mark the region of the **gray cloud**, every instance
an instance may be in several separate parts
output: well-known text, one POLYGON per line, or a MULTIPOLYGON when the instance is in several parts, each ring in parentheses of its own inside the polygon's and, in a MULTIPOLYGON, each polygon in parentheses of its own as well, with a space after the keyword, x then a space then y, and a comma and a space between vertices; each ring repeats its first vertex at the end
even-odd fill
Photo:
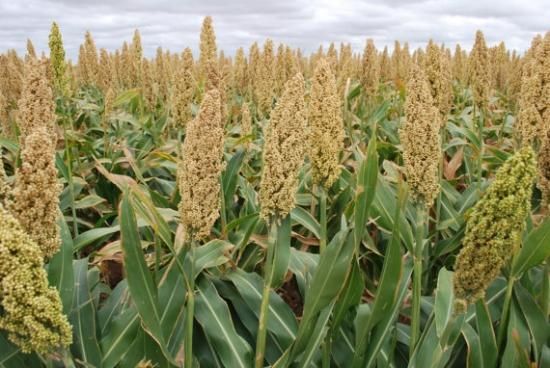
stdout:
POLYGON ((268 38, 310 51, 316 50, 319 44, 327 45, 331 42, 350 42, 356 51, 362 50, 366 38, 373 38, 378 47, 391 46, 394 40, 409 41, 411 48, 423 46, 429 38, 452 46, 460 42, 466 49, 471 47, 475 31, 482 28, 490 45, 503 40, 511 48, 522 51, 528 47, 533 36, 547 31, 550 8, 544 4, 547 0, 522 1, 518 0, 345 0, 287 0, 271 1, 249 0, 191 0, 185 1, 163 0, 156 1, 136 0, 32 0, 26 1, 0 0, 0 52, 12 48, 24 53, 26 39, 30 37, 39 51, 47 51, 47 38, 52 21, 57 21, 61 27, 68 56, 75 59, 85 31, 90 29, 98 46, 112 50, 119 47, 124 40, 130 40, 134 29, 139 27, 146 55, 153 55, 158 46, 177 52, 188 46, 197 51, 201 21, 205 15, 213 15, 219 47, 230 54, 240 46, 248 48, 252 42, 268 38))

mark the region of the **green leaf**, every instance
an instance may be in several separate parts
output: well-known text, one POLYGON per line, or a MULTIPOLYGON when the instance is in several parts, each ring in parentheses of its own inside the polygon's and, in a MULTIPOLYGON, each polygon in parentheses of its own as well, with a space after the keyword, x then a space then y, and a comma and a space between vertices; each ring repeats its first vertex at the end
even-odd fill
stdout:
POLYGON ((79 235, 74 239, 73 250, 75 252, 79 251, 86 246, 104 237, 112 234, 120 232, 120 226, 116 225, 115 226, 109 227, 97 228, 91 229, 79 235))
POLYGON ((316 365, 314 361, 319 350, 319 347, 323 341, 325 336, 328 331, 328 326, 329 320, 333 309, 334 303, 332 303, 321 312, 318 319, 314 330, 310 339, 299 360, 298 367, 303 368, 308 368, 316 365))
POLYGON ((286 360, 290 362, 299 354, 303 352, 309 342, 312 335, 321 311, 337 298, 340 294, 344 286, 349 273, 354 249, 353 237, 349 236, 349 230, 345 227, 333 238, 322 255, 308 290, 305 297, 303 315, 299 328, 297 337, 289 352, 279 364, 283 365, 286 360))
POLYGON ((436 329, 438 337, 441 339, 449 323, 451 322, 453 314, 453 305, 454 299, 453 294, 452 277, 453 273, 442 267, 439 272, 434 308, 436 329))
POLYGON ((228 367, 243 368, 251 367, 253 358, 251 348, 245 340, 237 334, 226 302, 220 297, 212 283, 205 277, 199 277, 196 287, 198 294, 195 303, 195 318, 202 326, 205 334, 211 341, 212 345, 224 366, 228 367))
POLYGON ((170 359, 170 355, 167 349, 160 322, 160 314, 158 302, 157 290, 150 272, 145 261, 138 232, 137 224, 134 212, 130 203, 128 191, 123 197, 120 207, 121 235, 121 242, 124 259, 129 290, 141 318, 145 329, 159 345, 167 358, 170 359))
POLYGON ((397 297, 391 308, 391 312, 385 314, 384 317, 374 328, 369 339, 369 344, 367 345, 366 360, 363 366, 366 367, 371 367, 376 362, 376 358, 385 341, 393 329, 404 299, 412 272, 412 262, 407 262, 405 264, 400 282, 395 286, 397 290, 397 297))
POLYGON ((547 219, 546 221, 530 233, 525 240, 522 247, 517 256, 512 267, 512 276, 517 277, 529 269, 543 262, 546 258, 550 257, 550 219, 547 219))
POLYGON ((338 299, 334 309, 333 321, 332 322, 331 327, 333 331, 337 329, 351 309, 359 304, 365 288, 365 282, 363 279, 362 272, 358 261, 353 259, 351 270, 342 294, 338 299))
POLYGON ((72 306, 74 294, 74 281, 73 258, 73 244, 72 237, 65 220, 63 216, 58 216, 58 223, 60 228, 61 246, 59 251, 52 258, 48 266, 48 277, 50 285, 55 286, 59 292, 65 313, 70 313, 72 306))
POLYGON ((227 164, 226 168, 222 174, 222 182, 225 205, 225 209, 229 210, 233 203, 240 169, 247 150, 239 150, 233 155, 227 164))
POLYGON ((292 220, 303 226, 319 239, 320 237, 320 225, 316 219, 307 211, 301 207, 295 207, 290 214, 292 220))
POLYGON ((98 312, 99 332, 99 336, 105 336, 108 332, 110 330, 112 321, 121 313, 128 308, 130 297, 126 280, 122 280, 112 291, 101 307, 98 312))
POLYGON ((75 209, 84 209, 97 206, 98 205, 106 201, 105 199, 94 194, 91 194, 75 202, 75 209))
MULTIPOLYGON (((292 310, 281 298, 277 293, 271 291, 269 307, 269 317, 267 321, 267 330, 277 338, 283 348, 287 348, 295 339, 298 328, 298 324, 292 310)), ((259 312, 262 298, 263 284, 262 278, 257 273, 247 273, 239 269, 234 270, 225 276, 234 284, 242 298, 252 311, 259 317, 259 312)))
POLYGON ((470 324, 466 323, 462 325, 462 333, 466 342, 467 346, 468 354, 468 367, 475 368, 491 368, 495 366, 491 366, 487 367, 483 362, 482 355, 482 348, 479 337, 476 332, 470 324))
POLYGON ((399 290, 394 285, 398 285, 402 275, 402 268, 400 225, 399 219, 401 214, 401 209, 404 196, 395 208, 394 219, 395 226, 392 233, 392 237, 387 250, 381 275, 380 282, 368 322, 363 329, 357 331, 356 343, 355 348, 356 353, 352 365, 355 367, 360 365, 364 358, 369 334, 378 322, 391 315, 399 290))
POLYGON ((114 367, 119 363, 130 348, 137 335, 140 322, 139 315, 134 307, 117 316, 117 317, 113 322, 108 334, 101 339, 101 346, 103 353, 102 368, 110 368, 114 367))
POLYGON ((88 259, 84 258, 74 262, 74 283, 75 287, 74 292, 74 302, 72 311, 69 317, 71 323, 73 327, 74 337, 74 341, 71 350, 76 357, 94 366, 100 366, 102 358, 102 356, 96 334, 97 329, 96 312, 88 284, 88 259))
POLYGON ((375 197, 378 172, 378 154, 376 148, 376 134, 373 134, 368 145, 366 157, 361 160, 356 180, 356 193, 354 213, 354 242, 357 250, 363 238, 368 216, 369 209, 375 197))
POLYGON ((291 235, 290 216, 287 216, 281 220, 280 224, 276 225, 276 239, 275 244, 269 244, 269 246, 274 246, 274 249, 271 287, 276 288, 283 284, 288 268, 290 259, 290 249, 291 235))
POLYGON ((516 283, 514 287, 514 293, 527 326, 530 332, 534 356, 538 358, 539 355, 542 350, 544 345, 550 336, 550 325, 547 318, 542 311, 531 294, 519 283, 516 283))
POLYGON ((495 333, 493 328, 491 316, 487 305, 483 299, 476 301, 475 308, 476 327, 479 340, 481 356, 482 358, 484 367, 495 367, 498 357, 498 349, 496 341, 495 333))

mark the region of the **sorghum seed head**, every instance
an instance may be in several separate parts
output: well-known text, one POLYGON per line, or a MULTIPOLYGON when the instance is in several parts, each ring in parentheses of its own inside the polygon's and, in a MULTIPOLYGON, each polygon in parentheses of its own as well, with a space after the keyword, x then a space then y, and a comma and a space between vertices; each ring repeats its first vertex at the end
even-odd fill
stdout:
POLYGON ((39 128, 25 138, 21 155, 22 165, 16 171, 13 193, 13 203, 11 211, 23 228, 40 248, 44 258, 48 259, 56 253, 60 245, 59 229, 57 223, 59 200, 61 187, 57 180, 57 171, 55 165, 55 147, 51 139, 43 128, 39 128))
POLYGON ((501 269, 507 261, 518 250, 525 227, 525 221, 530 211, 532 188, 536 173, 535 155, 531 147, 526 146, 507 160, 497 172, 495 178, 483 196, 467 215, 466 230, 462 248, 455 261, 453 286, 457 302, 456 307, 458 312, 464 311, 465 306, 483 297, 487 288, 499 274, 501 269))
POLYGON ((285 217, 295 206, 294 200, 298 182, 298 174, 304 158, 306 134, 306 113, 304 95, 305 91, 304 80, 299 72, 286 83, 283 93, 272 113, 265 137, 265 141, 263 153, 263 169, 261 179, 259 196, 261 207, 261 215, 267 219, 275 217, 285 217))
POLYGON ((44 128, 53 141, 57 140, 56 124, 55 105, 51 88, 46 74, 48 66, 47 61, 33 58, 28 60, 25 66, 25 72, 21 97, 19 101, 18 121, 20 133, 20 140, 23 145, 27 136, 40 128, 44 128))
POLYGON ((417 65, 413 65, 411 71, 410 78, 407 84, 407 95, 405 105, 405 124, 399 129, 399 134, 403 148, 403 153, 407 182, 412 192, 412 196, 416 201, 422 202, 429 208, 439 193, 439 177, 438 173, 441 156, 439 129, 439 118, 437 110, 434 106, 428 82, 423 71, 417 65))
POLYGON ((41 354, 47 354, 69 346, 72 342, 72 330, 67 318, 63 313, 58 291, 48 285, 47 275, 43 267, 42 252, 35 242, 25 233, 16 219, 12 216, 0 205, 0 303, 2 310, 0 317, 0 328, 6 330, 10 341, 20 347, 23 352, 27 353, 35 351, 41 354))
POLYGON ((178 167, 178 182, 181 199, 179 209, 182 223, 187 234, 192 235, 194 239, 201 240, 207 238, 210 234, 212 227, 219 216, 220 200, 220 175, 223 168, 224 131, 221 120, 220 107, 220 93, 214 89, 207 92, 201 104, 200 110, 196 118, 187 125, 185 140, 182 147, 182 157, 178 167))
POLYGON ((310 96, 309 111, 309 133, 310 137, 309 150, 309 156, 311 161, 313 182, 327 189, 336 181, 340 174, 339 155, 343 149, 344 141, 344 129, 339 96, 334 75, 332 72, 330 65, 326 59, 322 59, 317 64, 313 77, 310 96))

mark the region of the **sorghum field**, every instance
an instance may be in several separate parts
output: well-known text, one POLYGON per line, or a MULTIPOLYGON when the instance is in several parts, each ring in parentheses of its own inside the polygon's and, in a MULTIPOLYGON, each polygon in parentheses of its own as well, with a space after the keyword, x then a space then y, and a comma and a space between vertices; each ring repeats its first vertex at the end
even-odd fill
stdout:
POLYGON ((472 50, 450 49, 430 41, 424 49, 410 50, 407 43, 380 50, 368 39, 362 53, 354 53, 349 44, 333 45, 310 54, 268 41, 226 56, 217 44, 212 19, 206 16, 200 34, 200 52, 159 49, 154 59, 144 58, 139 31, 117 51, 98 50, 87 32, 76 64, 66 58, 60 29, 53 23, 49 40, 50 55, 37 55, 30 40, 24 56, 10 50, 0 56, 0 366, 5 367, 362 367, 550 367, 550 33, 535 37, 527 53, 510 52, 503 43, 487 46, 482 32, 477 32, 472 50))

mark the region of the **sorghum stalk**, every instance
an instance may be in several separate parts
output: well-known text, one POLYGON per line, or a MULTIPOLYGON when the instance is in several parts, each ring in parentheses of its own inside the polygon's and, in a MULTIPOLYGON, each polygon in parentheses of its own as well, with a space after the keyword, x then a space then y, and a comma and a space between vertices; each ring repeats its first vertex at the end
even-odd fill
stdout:
POLYGON ((182 200, 179 205, 181 220, 191 252, 191 270, 187 277, 187 302, 185 334, 185 368, 192 368, 192 351, 194 304, 194 284, 195 254, 194 249, 199 241, 208 238, 215 221, 219 216, 220 200, 220 177, 223 166, 223 152, 224 130, 221 122, 220 101, 220 96, 217 90, 213 89, 206 93, 199 112, 196 118, 188 124, 185 140, 182 147, 182 158, 178 167, 178 183, 182 200))
POLYGON ((407 96, 405 106, 405 112, 406 120, 399 133, 403 149, 403 155, 407 180, 416 208, 416 225, 415 243, 413 252, 414 266, 413 289, 413 303, 411 319, 411 334, 410 351, 411 357, 420 334, 420 303, 422 279, 422 267, 424 246, 427 223, 427 211, 432 205, 439 192, 439 162, 441 158, 441 146, 439 132, 440 127, 438 111, 434 106, 428 82, 424 73, 417 65, 413 65, 410 74, 410 78, 407 84, 407 96))
POLYGON ((298 183, 298 174, 303 161, 303 156, 305 152, 304 135, 306 116, 304 96, 304 79, 299 73, 286 83, 283 94, 271 114, 271 119, 266 135, 263 157, 264 164, 260 186, 261 216, 268 221, 270 232, 264 274, 264 286, 260 311, 256 349, 255 368, 263 367, 265 352, 269 301, 269 297, 273 280, 274 254, 277 241, 280 222, 285 220, 295 205, 294 198, 298 183))

